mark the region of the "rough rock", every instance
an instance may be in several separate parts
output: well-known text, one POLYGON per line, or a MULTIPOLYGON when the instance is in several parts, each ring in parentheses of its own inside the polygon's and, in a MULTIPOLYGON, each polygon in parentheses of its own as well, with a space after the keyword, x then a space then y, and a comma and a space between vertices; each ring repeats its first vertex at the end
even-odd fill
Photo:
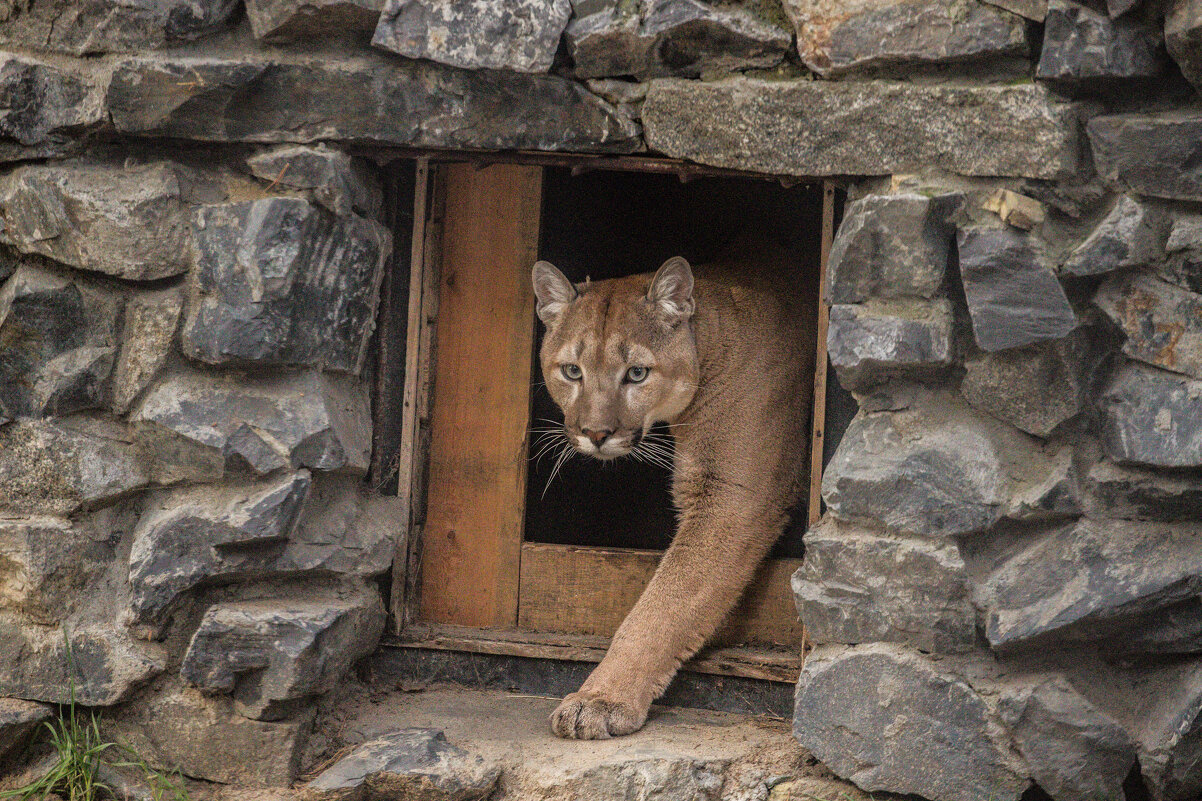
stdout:
POLYGON ((308 60, 301 63, 200 59, 133 58, 116 66, 108 89, 107 106, 117 131, 127 134, 213 141, 278 142, 308 143, 326 139, 418 147, 629 152, 640 148, 637 128, 585 89, 564 78, 495 71, 468 71, 367 53, 337 53, 325 64, 308 60))
POLYGON ((941 395, 922 396, 912 407, 899 412, 861 413, 850 424, 823 476, 822 493, 830 513, 841 520, 875 521, 891 528, 924 535, 960 535, 982 530, 1002 519, 1020 482, 1039 483, 1051 467, 1030 438, 1008 427, 975 414, 961 403, 941 395))
POLYGON ((614 76, 633 76, 643 80, 653 77, 699 77, 757 68, 771 68, 782 62, 793 41, 783 21, 761 13, 763 8, 734 4, 723 5, 690 0, 652 0, 638 4, 613 0, 574 3, 574 15, 564 35, 577 77, 590 78, 614 76))
POLYGON ((1024 19, 992 6, 974 2, 956 4, 927 0, 784 0, 783 6, 796 28, 799 54, 807 67, 821 75, 831 75, 882 70, 911 71, 918 66, 969 61, 1025 60, 1029 48, 1024 19))
MULTIPOLYGON (((370 418, 365 386, 355 380, 310 372, 275 375, 256 379, 177 370, 155 383, 130 415, 142 441, 164 462, 172 460, 172 451, 187 449, 203 474, 211 474, 212 464, 229 471, 265 474, 287 466, 364 473, 370 461, 370 418)), ((168 476, 155 476, 163 482, 168 476)))
POLYGON ((936 654, 971 651, 976 645, 976 614, 970 599, 966 572, 957 547, 951 543, 891 535, 864 527, 840 523, 828 517, 805 533, 805 562, 792 576, 792 588, 800 617, 812 642, 824 643, 896 642, 936 654))
POLYGON ((67 415, 77 411, 102 407, 107 399, 107 386, 117 346, 117 320, 121 312, 121 299, 86 282, 74 282, 61 275, 28 265, 20 267, 0 289, 0 396, 0 417, 7 418, 67 415))
MULTIPOLYGON (((0 161, 60 156, 75 152, 79 147, 79 139, 92 129, 99 126, 104 118, 103 93, 87 76, 64 70, 43 61, 0 52, 0 161)), ((4 30, 4 23, 0 21, 0 31, 4 30)))
POLYGON ((0 519, 0 607, 20 612, 38 624, 57 625, 73 611, 81 594, 92 578, 105 569, 112 558, 111 549, 104 543, 108 533, 96 532, 62 519, 49 517, 0 519))
POLYGON ((1122 352, 1134 359, 1195 378, 1202 378, 1202 296, 1163 281, 1151 275, 1141 274, 1117 276, 1107 281, 1095 296, 1094 303, 1127 335, 1122 352))
POLYGON ((1111 211, 1072 253, 1061 268, 1063 273, 1075 276, 1097 275, 1118 269, 1136 267, 1151 263, 1163 257, 1172 221, 1164 206, 1153 202, 1143 201, 1124 194, 1119 198, 1111 211))
POLYGON ((114 412, 123 416, 137 398, 161 372, 171 352, 183 307, 182 293, 175 288, 161 291, 137 293, 130 298, 125 307, 122 341, 112 378, 111 403, 114 412))
POLYGON ((1196 0, 1172 0, 1167 4, 1164 29, 1165 44, 1169 53, 1187 79, 1198 89, 1202 90, 1202 4, 1196 0))
POLYGON ((0 26, 0 45, 30 46, 77 55, 111 52, 134 52, 199 38, 224 27, 241 5, 235 0, 157 0, 153 2, 113 2, 109 0, 49 0, 49 2, 20 2, 9 4, 0 26))
POLYGON ((1086 125, 1097 170, 1102 178, 1118 189, 1158 197, 1195 201, 1202 200, 1202 173, 1196 167, 1196 146, 1202 135, 1202 111, 1187 109, 1153 114, 1120 114, 1095 117, 1086 125))
POLYGON ((1130 92, 1134 86, 1146 86, 1164 70, 1161 32, 1142 20, 1131 17, 1116 20, 1070 0, 1050 0, 1044 31, 1043 47, 1035 78, 1049 81, 1062 90, 1101 90, 1109 92, 1130 92))
POLYGON ((911 793, 935 801, 967 801, 1017 799, 1027 787, 1026 771, 1012 752, 1008 737, 986 700, 961 679, 941 669, 939 663, 896 645, 882 643, 855 647, 818 646, 807 658, 798 683, 793 729, 800 743, 836 772, 869 792, 911 793))
POLYGON ((1046 219, 1046 210, 1044 204, 1034 198, 1001 187, 990 196, 981 206, 987 210, 992 211, 1006 224, 1027 231, 1031 230, 1043 224, 1046 219))
POLYGON ((376 801, 401 797, 424 801, 472 801, 485 798, 492 790, 500 776, 500 768, 449 743, 440 730, 411 728, 390 733, 360 745, 305 786, 305 797, 314 801, 376 801))
POLYGON ((126 743, 133 751, 153 765, 171 765, 190 778, 244 787, 289 786, 296 776, 305 742, 312 725, 313 713, 304 713, 289 721, 271 722, 250 720, 236 714, 228 697, 204 698, 199 691, 168 686, 123 708, 114 719, 106 721, 105 734, 126 743))
POLYGON ((1003 689, 998 703, 1000 716, 1012 735, 1037 784, 1057 801, 1124 801, 1123 783, 1137 759, 1135 744, 1120 724, 1081 695, 1062 677, 1044 675, 1034 680, 1015 684, 1003 689))
POLYGON ((135 642, 119 627, 108 625, 75 626, 69 630, 69 650, 62 627, 29 625, 22 620, 6 615, 0 617, 0 695, 58 704, 70 703, 73 685, 75 701, 83 706, 111 706, 122 702, 138 687, 164 670, 163 660, 148 648, 135 642))
POLYGON ((1195 473, 1166 473, 1161 471, 1122 466, 1108 460, 1101 460, 1091 467, 1086 478, 1086 504, 1090 512, 1102 517, 1167 521, 1202 520, 1202 476, 1195 473))
POLYGON ((313 696, 332 691, 354 662, 376 649, 386 616, 377 590, 367 588, 347 598, 267 600, 215 604, 207 610, 187 649, 181 669, 183 679, 207 692, 231 693, 239 714, 261 720, 278 720, 313 696))
POLYGON ((95 507, 110 503, 149 484, 148 468, 123 427, 89 420, 45 421, 18 420, 0 427, 0 515, 67 515, 86 507, 95 507))
POLYGON ((1019 543, 971 541, 963 551, 972 571, 985 570, 985 577, 974 583, 974 602, 984 611, 985 635, 994 649, 1005 651, 1043 647, 1050 641, 1107 640, 1139 616, 1157 612, 1195 595, 1202 562, 1196 546, 1197 530, 1189 524, 1144 523, 1131 521, 1097 521, 1086 519, 1037 535, 1021 534, 1019 543))
POLYGON ((1007 506, 1005 515, 1008 519, 1026 521, 1077 517, 1083 512, 1081 482, 1071 446, 1064 446, 1047 454, 1048 465, 1040 478, 1031 478, 1013 494, 1007 506))
POLYGON ((1019 348, 970 356, 965 363, 966 372, 960 388, 961 394, 973 406, 1036 436, 1047 437, 1057 426, 1084 411, 1090 402, 1090 385, 1103 353, 1094 342, 1095 334, 1088 326, 1080 326, 1063 338, 1019 348))
POLYGON ((149 500, 133 535, 130 559, 130 622, 144 626, 141 633, 154 636, 181 596, 202 583, 227 583, 265 576, 283 576, 303 573, 372 576, 384 572, 391 563, 391 539, 395 532, 389 528, 387 502, 365 499, 353 480, 323 476, 316 490, 310 491, 314 480, 303 470, 245 487, 201 488, 161 492, 149 500))
POLYGON ((932 298, 944 285, 954 231, 948 219, 960 203, 962 196, 950 194, 933 197, 916 194, 872 195, 849 204, 831 247, 828 271, 828 299, 835 304, 859 303, 871 298, 917 297, 932 298))
POLYGON ((307 41, 320 40, 334 32, 345 34, 349 33, 366 40, 376 28, 385 0, 305 0, 302 4, 291 0, 247 0, 246 8, 254 38, 272 42, 307 41))
POLYGON ((984 0, 987 4, 1001 8, 1028 19, 1038 22, 1043 22, 1047 16, 1048 0, 984 0))
POLYGON ((202 207, 197 214, 196 295, 191 298, 180 341, 185 355, 210 364, 245 363, 300 365, 357 373, 364 359, 385 263, 391 249, 391 235, 382 225, 355 215, 337 216, 300 198, 274 198, 202 207))
POLYGON ((1033 85, 972 87, 877 81, 856 82, 770 81, 736 78, 717 82, 695 82, 672 79, 652 80, 642 115, 648 147, 667 155, 717 166, 802 176, 887 174, 939 168, 964 175, 1010 176, 1052 178, 1078 170, 1077 108, 1052 97, 1044 88, 1033 85))
POLYGON ((1117 371, 1103 392, 1100 403, 1104 416, 1104 433, 1107 450, 1114 459, 1157 467, 1197 467, 1202 465, 1202 382, 1157 369, 1128 363, 1117 371))
POLYGON ((985 351, 992 352, 1025 346, 1039 341, 1064 338, 1077 326, 1077 318, 1062 288, 1050 268, 1043 264, 1033 242, 1012 229, 970 228, 960 230, 957 236, 961 277, 977 344, 985 351))
POLYGON ((248 158, 245 163, 256 177, 270 184, 310 191, 317 202, 335 214, 346 215, 356 212, 371 219, 378 219, 383 201, 380 183, 368 162, 321 144, 316 146, 286 145, 270 148, 248 158))
POLYGON ((192 212, 181 199, 180 178, 172 165, 163 162, 136 166, 82 162, 21 167, 0 182, 0 240, 25 253, 36 253, 68 265, 129 280, 153 280, 181 274, 188 270, 192 212))
POLYGON ((9 760, 18 756, 34 733, 43 722, 49 721, 54 711, 51 706, 13 698, 0 698, 0 769, 8 767, 9 760))
POLYGON ((861 304, 835 305, 831 307, 828 334, 828 354, 843 386, 851 391, 862 392, 890 378, 918 378, 939 374, 952 364, 954 352, 952 339, 953 317, 951 306, 947 299, 923 300, 902 299, 890 300, 873 299, 861 304))
POLYGON ((387 0, 372 40, 373 45, 413 59, 423 58, 460 68, 510 70, 528 73, 544 73, 550 70, 562 35, 572 12, 571 0, 524 0, 514 3, 480 3, 473 0, 387 0))
POLYGON ((1170 234, 1166 246, 1167 258, 1165 262, 1157 266, 1156 273, 1160 278, 1196 293, 1202 293, 1202 214, 1178 210, 1174 217, 1170 234))

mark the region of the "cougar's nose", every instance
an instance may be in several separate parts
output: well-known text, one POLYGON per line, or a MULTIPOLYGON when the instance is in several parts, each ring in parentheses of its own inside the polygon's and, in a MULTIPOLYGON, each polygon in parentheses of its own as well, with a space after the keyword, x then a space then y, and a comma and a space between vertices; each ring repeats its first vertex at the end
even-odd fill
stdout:
POLYGON ((613 432, 612 430, 594 430, 582 427, 581 431, 596 447, 600 447, 613 432))

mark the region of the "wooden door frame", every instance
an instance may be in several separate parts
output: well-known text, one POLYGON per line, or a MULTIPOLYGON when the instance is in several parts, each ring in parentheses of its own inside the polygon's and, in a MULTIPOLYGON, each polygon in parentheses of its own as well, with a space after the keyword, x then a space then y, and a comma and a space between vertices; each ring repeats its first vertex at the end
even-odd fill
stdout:
MULTIPOLYGON (((446 170, 429 158, 418 158, 416 168, 413 228, 410 261, 406 363, 398 488, 404 522, 394 562, 392 590, 393 632, 399 635, 410 628, 408 639, 447 642, 448 636, 432 636, 429 623, 419 623, 423 546, 427 515, 427 483, 429 479, 431 413, 434 390, 444 222, 446 211, 446 170)), ((825 303, 826 268, 833 236, 835 185, 824 181, 819 278, 818 333, 812 422, 812 457, 809 494, 809 523, 815 522, 821 513, 820 489, 822 472, 823 412, 825 405, 827 307, 825 303)), ((460 627, 451 627, 460 633, 450 638, 459 650, 489 651, 497 634, 477 636, 475 647, 460 627)), ((533 650, 548 650, 545 640, 557 638, 568 644, 581 639, 579 635, 543 635, 515 630, 505 641, 537 639, 544 644, 533 650)), ((593 654, 597 651, 591 646, 574 652, 593 654)), ((521 579, 520 572, 512 578, 516 588, 521 579)), ((500 626, 510 628, 518 622, 516 610, 512 624, 500 626)), ((751 675, 736 668, 732 675, 751 675)), ((720 660, 729 674, 729 660, 720 660)))

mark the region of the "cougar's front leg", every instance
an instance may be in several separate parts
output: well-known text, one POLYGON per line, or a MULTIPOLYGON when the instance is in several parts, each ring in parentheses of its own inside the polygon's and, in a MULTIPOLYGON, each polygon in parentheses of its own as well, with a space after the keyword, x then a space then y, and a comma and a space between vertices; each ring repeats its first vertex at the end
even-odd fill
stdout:
POLYGON ((558 736, 582 739, 601 739, 632 733, 644 724, 651 702, 665 690, 683 661, 693 655, 717 629, 739 598, 758 565, 781 531, 785 517, 763 509, 764 495, 711 480, 703 490, 707 495, 701 509, 684 509, 676 536, 647 587, 616 633, 605 657, 577 692, 566 697, 551 716, 551 727, 558 736))

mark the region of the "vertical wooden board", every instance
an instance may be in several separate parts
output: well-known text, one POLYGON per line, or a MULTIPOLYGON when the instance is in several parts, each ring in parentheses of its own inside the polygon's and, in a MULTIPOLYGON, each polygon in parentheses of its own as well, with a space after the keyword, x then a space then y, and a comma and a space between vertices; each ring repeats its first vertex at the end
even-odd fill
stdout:
POLYGON ((526 470, 525 465, 533 339, 533 296, 528 273, 537 256, 542 180, 541 167, 502 165, 479 169, 465 163, 446 166, 445 210, 442 229, 435 369, 430 414, 430 460, 422 555, 421 620, 472 626, 513 626, 517 621, 518 585, 526 470))
POLYGON ((826 288, 828 263, 834 232, 834 217, 835 185, 828 181, 823 183, 821 242, 817 314, 818 318, 813 403, 810 482, 808 509, 808 524, 813 525, 821 518, 821 490, 825 429, 828 356, 827 351, 827 338, 829 323, 829 308, 826 288))
MULTIPOLYGON (((521 592, 518 626, 535 631, 612 636, 649 582, 662 556, 660 552, 526 543, 522 549, 521 592)), ((800 647, 802 636, 788 579, 802 562, 795 559, 767 560, 758 571, 748 592, 713 640, 714 644, 769 643, 800 647)))

